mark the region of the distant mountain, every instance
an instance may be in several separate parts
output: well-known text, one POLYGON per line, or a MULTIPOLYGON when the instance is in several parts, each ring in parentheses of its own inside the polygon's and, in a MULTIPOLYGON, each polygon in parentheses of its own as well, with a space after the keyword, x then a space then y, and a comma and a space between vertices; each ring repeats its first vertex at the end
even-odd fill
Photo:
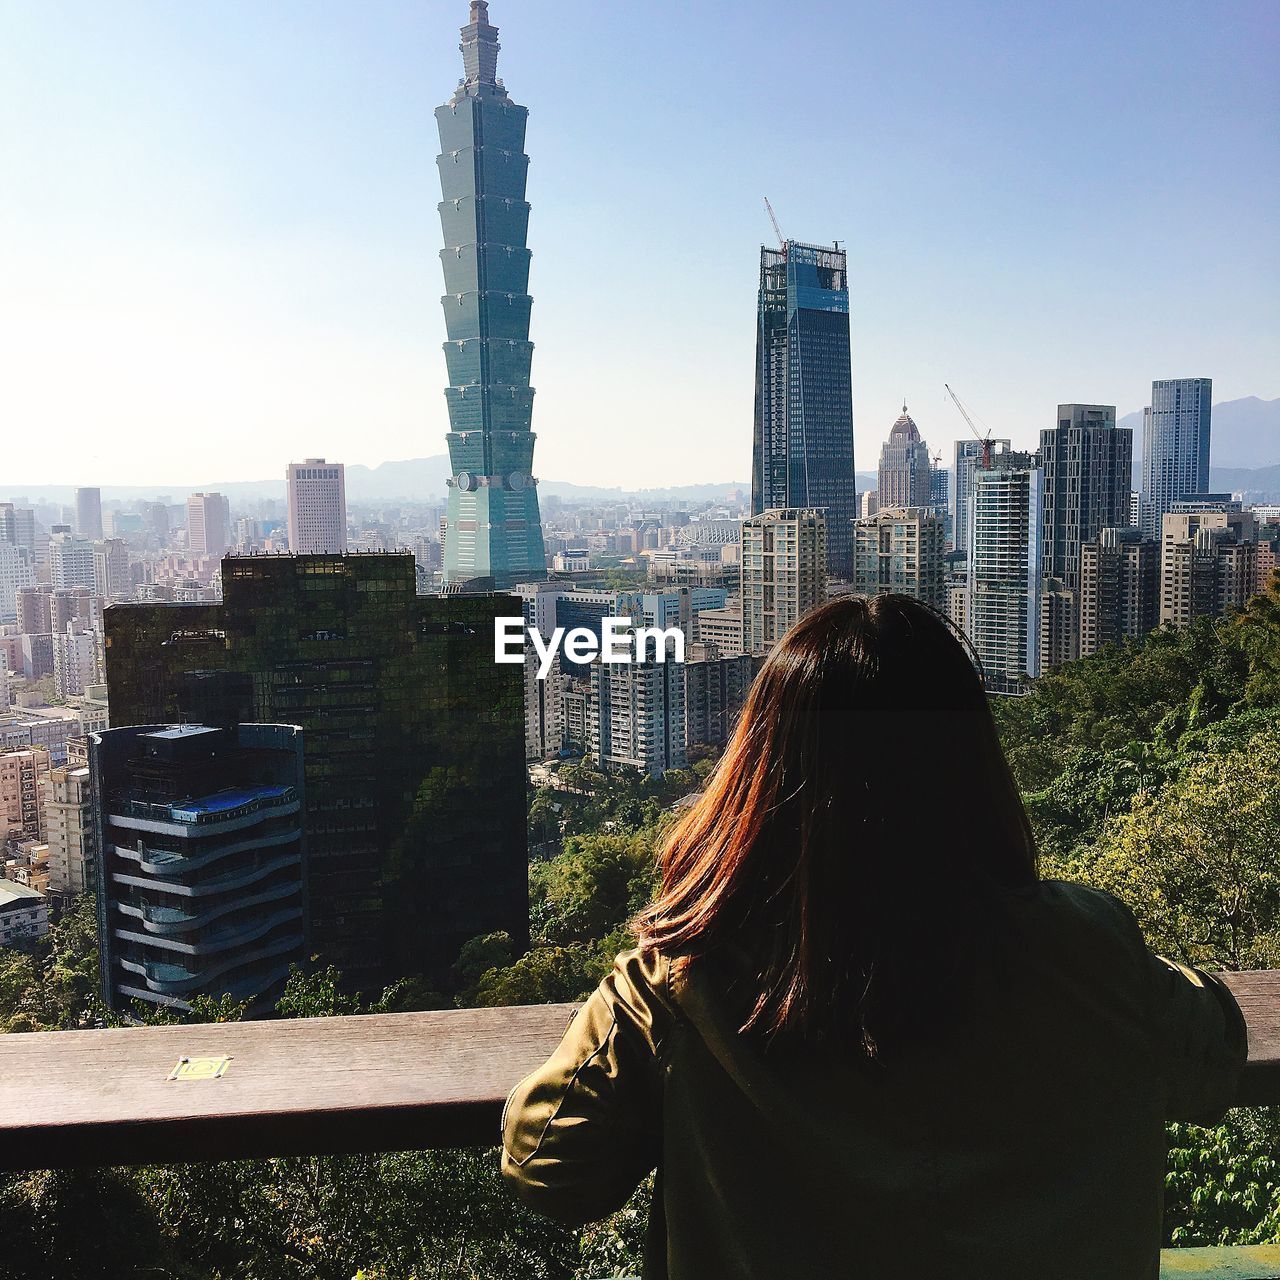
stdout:
MULTIPOLYGON (((1212 413, 1211 442, 1211 463, 1215 468, 1252 470, 1280 465, 1280 399, 1265 401, 1254 396, 1213 405, 1212 413)), ((1134 488, 1140 488, 1141 465, 1142 411, 1138 410, 1119 419, 1118 425, 1132 428, 1134 432, 1134 488)))
POLYGON ((1243 493, 1246 503, 1256 504, 1265 503, 1280 503, 1280 465, 1253 469, 1210 468, 1210 491, 1215 492, 1243 493))
MULTIPOLYGON (((1213 405, 1211 487, 1215 490, 1245 491, 1253 501, 1280 501, 1280 398, 1268 401, 1250 397, 1213 405)), ((354 503, 443 500, 450 468, 447 454, 385 462, 376 467, 349 465, 346 471, 347 498, 354 503)), ((750 491, 749 479, 656 488, 605 487, 542 479, 538 492, 572 502, 594 502, 634 498, 655 503, 669 501, 710 502, 735 490, 750 491)), ((267 498, 284 499, 285 485, 282 479, 209 483, 199 486, 163 485, 102 486, 103 499, 127 501, 166 495, 180 503, 195 489, 224 493, 236 506, 267 498)), ((0 490, 0 500, 20 497, 32 502, 72 503, 74 490, 70 485, 16 485, 0 490)), ((1142 414, 1140 410, 1120 418, 1119 425, 1135 429, 1134 488, 1140 487, 1142 414)), ((875 472, 857 472, 856 483, 860 492, 875 488, 879 479, 875 472)))

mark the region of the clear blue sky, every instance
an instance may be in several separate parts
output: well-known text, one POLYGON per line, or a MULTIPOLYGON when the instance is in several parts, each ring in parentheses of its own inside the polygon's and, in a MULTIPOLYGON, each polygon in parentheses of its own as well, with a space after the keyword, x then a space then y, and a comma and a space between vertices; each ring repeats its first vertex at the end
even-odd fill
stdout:
MULTIPOLYGON (((1153 377, 1213 376, 1216 399, 1280 395, 1280 11, 1272 0, 854 3, 837 0, 645 0, 641 3, 491 0, 503 45, 499 73, 530 114, 537 474, 582 482, 652 485, 749 476, 756 269, 769 195, 789 236, 846 242, 850 255, 857 466, 868 470, 905 396, 930 446, 947 449, 963 427, 941 390, 945 378, 996 431, 1029 443, 1065 399, 1141 408, 1153 377)), ((445 452, 434 118, 459 77, 464 0, 0 0, 0 402, 5 480, 20 483, 199 483, 275 476, 305 454, 365 463, 445 452)))

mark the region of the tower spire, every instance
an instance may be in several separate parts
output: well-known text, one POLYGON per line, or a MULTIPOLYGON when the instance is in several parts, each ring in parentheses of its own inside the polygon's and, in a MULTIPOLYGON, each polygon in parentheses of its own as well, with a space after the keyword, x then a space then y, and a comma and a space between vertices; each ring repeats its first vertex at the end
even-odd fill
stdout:
POLYGON ((497 39, 498 29, 490 24, 488 16, 488 0, 471 0, 469 23, 461 29, 462 42, 459 47, 464 59, 465 83, 469 86, 480 84, 497 85, 496 66, 500 46, 497 39))

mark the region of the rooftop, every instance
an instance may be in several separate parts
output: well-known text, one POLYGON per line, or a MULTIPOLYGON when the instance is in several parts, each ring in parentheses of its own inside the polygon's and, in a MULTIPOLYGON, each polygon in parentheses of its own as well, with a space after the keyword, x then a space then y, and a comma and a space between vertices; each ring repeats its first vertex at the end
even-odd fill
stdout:
POLYGON ((198 737, 211 734, 216 735, 223 732, 219 729, 204 725, 191 725, 186 724, 171 726, 141 735, 142 737, 166 740, 180 740, 198 737))
POLYGON ((19 909, 43 901, 45 896, 38 891, 27 886, 5 879, 0 879, 0 911, 19 909))

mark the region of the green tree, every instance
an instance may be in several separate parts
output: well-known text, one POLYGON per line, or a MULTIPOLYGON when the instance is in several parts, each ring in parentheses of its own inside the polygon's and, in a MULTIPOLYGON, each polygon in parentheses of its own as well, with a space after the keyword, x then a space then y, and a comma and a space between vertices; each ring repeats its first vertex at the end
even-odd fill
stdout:
POLYGON ((1158 792, 1139 795, 1131 811, 1109 821, 1101 836, 1096 855, 1080 867, 1090 880, 1127 901, 1152 945, 1174 957, 1203 967, 1232 969, 1273 967, 1280 962, 1280 760, 1280 735, 1263 731, 1235 750, 1198 757, 1158 792))

